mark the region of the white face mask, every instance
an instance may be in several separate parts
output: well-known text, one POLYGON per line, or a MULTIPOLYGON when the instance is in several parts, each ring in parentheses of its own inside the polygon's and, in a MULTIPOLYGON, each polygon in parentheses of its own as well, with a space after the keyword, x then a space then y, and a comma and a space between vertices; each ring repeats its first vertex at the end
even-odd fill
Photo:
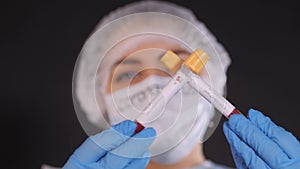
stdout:
MULTIPOLYGON (((144 127, 152 127, 157 131, 157 136, 154 142, 150 147, 151 156, 153 161, 164 164, 172 164, 178 162, 191 152, 191 151, 204 135, 206 131, 210 118, 210 104, 197 93, 187 85, 185 85, 182 90, 175 95, 167 104, 162 114, 154 121, 148 124, 144 127)), ((104 96, 104 100, 106 105, 108 116, 111 124, 115 124, 127 119, 135 120, 143 109, 159 92, 167 83, 171 78, 151 75, 141 82, 119 90, 104 96)))

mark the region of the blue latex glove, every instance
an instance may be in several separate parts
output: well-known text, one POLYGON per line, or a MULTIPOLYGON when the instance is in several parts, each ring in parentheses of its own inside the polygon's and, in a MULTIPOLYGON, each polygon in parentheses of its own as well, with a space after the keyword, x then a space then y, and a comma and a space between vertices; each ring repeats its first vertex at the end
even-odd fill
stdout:
POLYGON ((224 123, 223 127, 225 135, 230 145, 235 163, 238 169, 242 169, 246 168, 255 169, 300 169, 300 144, 298 140, 289 132, 280 127, 275 124, 267 117, 258 111, 251 109, 249 110, 248 119, 242 115, 232 115, 229 120, 230 121, 224 123))
POLYGON ((137 126, 134 122, 127 120, 115 125, 108 129, 98 134, 89 137, 71 156, 67 162, 62 169, 142 169, 146 167, 150 159, 150 153, 148 149, 155 139, 156 133, 153 128, 146 128, 134 135, 134 132, 137 126))

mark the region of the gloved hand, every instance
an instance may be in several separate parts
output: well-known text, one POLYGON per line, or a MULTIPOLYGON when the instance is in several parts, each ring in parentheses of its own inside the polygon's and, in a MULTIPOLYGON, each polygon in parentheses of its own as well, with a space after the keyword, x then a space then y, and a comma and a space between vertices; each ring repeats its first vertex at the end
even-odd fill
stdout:
POLYGON ((151 128, 146 128, 133 136, 135 130, 137 126, 134 122, 127 120, 115 125, 108 129, 98 134, 89 137, 71 156, 67 162, 62 169, 142 169, 146 167, 150 159, 150 153, 148 149, 154 140, 156 135, 155 129, 151 128))
POLYGON ((243 169, 247 168, 254 169, 264 169, 268 168, 275 169, 300 169, 300 144, 298 140, 289 132, 280 127, 275 124, 267 117, 258 111, 251 109, 249 109, 248 119, 242 115, 232 115, 229 120, 230 121, 224 123, 223 127, 225 135, 230 145, 234 160, 236 165, 238 169, 243 169))

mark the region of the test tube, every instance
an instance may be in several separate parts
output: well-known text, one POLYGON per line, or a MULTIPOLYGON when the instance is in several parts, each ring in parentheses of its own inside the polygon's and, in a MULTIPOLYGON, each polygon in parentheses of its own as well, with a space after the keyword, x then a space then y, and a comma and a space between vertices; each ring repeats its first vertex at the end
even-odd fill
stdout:
MULTIPOLYGON (((182 65, 186 65, 185 67, 189 69, 184 69, 184 71, 183 72, 181 67, 178 71, 185 73, 186 77, 188 77, 187 84, 188 84, 207 100, 219 111, 227 118, 229 118, 233 114, 242 114, 233 105, 227 100, 217 92, 202 79, 198 74, 209 58, 207 54, 205 52, 198 48, 184 61, 182 65)), ((178 66, 176 64, 180 63, 177 61, 181 58, 174 53, 170 51, 166 53, 166 54, 162 57, 166 59, 161 59, 162 63, 169 69, 175 72, 178 66), (173 60, 179 63, 176 63, 170 64, 169 60, 173 60)))

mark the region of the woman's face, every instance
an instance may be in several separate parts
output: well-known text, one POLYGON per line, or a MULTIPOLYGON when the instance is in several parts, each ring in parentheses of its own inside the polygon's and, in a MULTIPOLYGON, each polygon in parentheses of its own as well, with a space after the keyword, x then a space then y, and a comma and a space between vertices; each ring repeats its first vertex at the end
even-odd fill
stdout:
POLYGON ((131 50, 121 57, 121 59, 114 63, 110 73, 109 80, 106 91, 108 93, 112 93, 118 90, 140 82, 151 75, 164 76, 170 76, 173 74, 166 69, 164 65, 160 62, 160 58, 165 54, 166 50, 171 50, 182 58, 186 58, 189 53, 182 46, 179 42, 175 41, 171 41, 167 39, 162 39, 158 37, 154 37, 156 38, 149 39, 143 44, 139 43, 139 45, 133 50, 131 50))
MULTIPOLYGON (((156 155, 169 150, 178 144, 192 129, 196 131, 201 131, 201 136, 206 127, 206 123, 209 115, 204 115, 198 116, 207 105, 195 91, 189 87, 183 88, 173 96, 171 100, 166 100, 163 98, 158 106, 154 106, 153 112, 144 111, 146 106, 150 105, 154 98, 166 84, 170 78, 160 78, 173 75, 167 70, 160 60, 167 50, 171 50, 185 60, 190 55, 190 50, 180 43, 180 41, 155 36, 132 41, 124 41, 123 44, 118 44, 111 49, 106 56, 107 62, 103 63, 103 68, 98 70, 103 70, 110 73, 102 74, 104 78, 96 78, 100 80, 108 79, 107 84, 102 84, 101 92, 105 91, 103 98, 108 118, 110 124, 115 124, 127 119, 132 120, 137 120, 146 127, 153 127, 157 133, 156 142, 151 151, 152 154, 156 155), (144 115, 144 119, 139 119, 142 113, 153 113, 144 115), (187 112, 190 116, 185 116, 187 112), (129 90, 123 90, 127 88, 129 90), (199 117, 201 117, 201 122, 199 117)), ((193 141, 198 141, 199 133, 193 132, 193 141)))

